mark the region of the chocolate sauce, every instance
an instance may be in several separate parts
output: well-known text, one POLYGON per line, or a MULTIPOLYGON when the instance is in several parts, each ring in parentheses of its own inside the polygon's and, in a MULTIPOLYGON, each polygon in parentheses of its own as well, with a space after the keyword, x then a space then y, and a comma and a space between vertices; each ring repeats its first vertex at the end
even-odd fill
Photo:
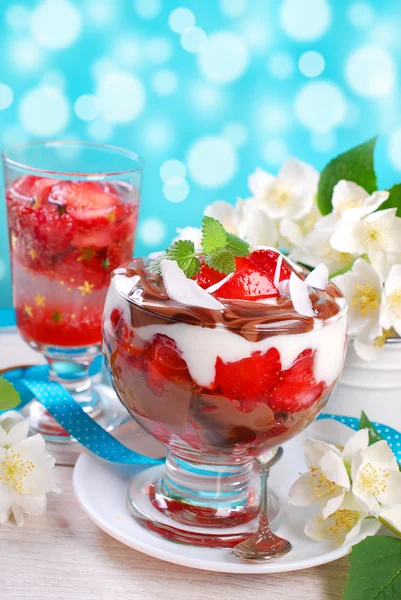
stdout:
MULTIPOLYGON (((191 325, 212 328, 220 325, 240 335, 250 341, 256 342, 271 336, 303 333, 313 330, 316 320, 323 323, 338 313, 342 310, 334 298, 342 296, 332 283, 325 291, 315 290, 309 295, 316 317, 306 317, 295 311, 290 298, 281 296, 274 304, 263 301, 232 300, 220 299, 226 308, 219 310, 186 305, 170 299, 165 289, 161 276, 152 273, 146 269, 146 262, 142 259, 136 259, 116 270, 115 274, 124 275, 129 278, 139 276, 139 281, 132 289, 128 298, 131 306, 131 324, 133 328, 157 324, 166 324, 166 320, 185 323, 191 325)), ((218 299, 218 289, 214 294, 218 299)), ((306 271, 299 276, 306 276, 306 271)))

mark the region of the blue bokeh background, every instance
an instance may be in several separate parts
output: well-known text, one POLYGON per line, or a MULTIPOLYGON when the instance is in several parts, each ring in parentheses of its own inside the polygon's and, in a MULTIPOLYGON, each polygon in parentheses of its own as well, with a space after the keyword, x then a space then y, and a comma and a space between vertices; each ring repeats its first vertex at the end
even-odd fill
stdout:
MULTIPOLYGON (((401 119, 399 99, 401 43, 398 24, 401 20, 401 3, 395 0, 368 1, 330 0, 141 0, 2 0, 0 11, 0 145, 50 138, 91 140, 128 147, 145 157, 145 172, 136 255, 165 247, 179 226, 198 223, 205 205, 219 198, 234 202, 237 196, 247 196, 247 175, 258 165, 275 173, 286 156, 295 155, 320 169, 333 155, 380 132, 377 154, 379 181, 384 188, 401 179, 401 119)), ((0 267, 1 306, 11 306, 10 281, 5 213, 1 205, 0 267)))

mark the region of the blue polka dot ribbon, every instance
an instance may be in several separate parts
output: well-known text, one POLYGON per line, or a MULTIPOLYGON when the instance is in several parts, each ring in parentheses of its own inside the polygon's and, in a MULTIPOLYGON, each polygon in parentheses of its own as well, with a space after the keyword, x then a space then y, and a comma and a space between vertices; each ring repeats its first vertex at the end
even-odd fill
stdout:
MULTIPOLYGON (((401 464, 401 432, 398 431, 386 425, 376 422, 372 422, 372 424, 378 433, 387 441, 396 457, 401 464)), ((355 430, 358 430, 359 422, 359 418, 323 413, 316 418, 319 419, 333 419, 355 430)))
POLYGON ((165 459, 153 459, 140 454, 126 447, 99 425, 82 409, 80 405, 63 386, 56 382, 49 381, 48 377, 49 371, 47 365, 13 369, 1 375, 12 383, 19 393, 21 398, 21 403, 18 408, 22 408, 34 398, 40 402, 66 431, 93 453, 104 459, 115 463, 149 465, 158 464, 165 459))

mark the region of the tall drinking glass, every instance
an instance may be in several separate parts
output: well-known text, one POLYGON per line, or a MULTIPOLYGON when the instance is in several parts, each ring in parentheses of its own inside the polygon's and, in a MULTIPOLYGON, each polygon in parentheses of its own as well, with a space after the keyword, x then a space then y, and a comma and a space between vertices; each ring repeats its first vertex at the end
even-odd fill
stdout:
MULTIPOLYGON (((51 378, 63 384, 81 404, 86 412, 110 429, 113 413, 92 386, 88 371, 93 361, 100 351, 102 313, 111 271, 132 256, 137 222, 140 196, 141 160, 136 154, 116 147, 79 142, 49 141, 20 145, 7 149, 3 154, 4 178, 10 240, 13 286, 13 298, 19 332, 29 345, 43 354, 49 365, 51 378)), ((32 402, 30 410, 31 426, 54 441, 70 441, 69 435, 38 402, 32 402)))

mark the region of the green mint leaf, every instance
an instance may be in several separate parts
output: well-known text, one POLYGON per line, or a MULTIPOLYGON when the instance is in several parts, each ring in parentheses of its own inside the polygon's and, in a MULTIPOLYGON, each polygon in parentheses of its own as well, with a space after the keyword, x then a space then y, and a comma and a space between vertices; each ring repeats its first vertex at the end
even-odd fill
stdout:
POLYGON ((161 275, 161 268, 160 264, 162 260, 167 259, 167 256, 165 252, 153 259, 151 259, 146 268, 151 272, 158 275, 161 275))
POLYGON ((397 208, 397 215, 401 217, 401 183, 395 185, 389 190, 390 194, 389 199, 381 205, 378 210, 381 210, 391 208, 397 208))
POLYGON ((200 261, 195 255, 195 251, 194 242, 187 240, 177 240, 165 253, 168 259, 176 261, 178 265, 183 271, 188 278, 194 277, 200 271, 200 261))
POLYGON ((249 252, 249 244, 235 235, 230 233, 226 233, 227 242, 225 248, 228 251, 235 257, 239 257, 248 256, 249 252))
POLYGON ((0 377, 0 411, 13 409, 17 407, 21 402, 19 394, 12 384, 4 378, 0 377))
POLYGON ((343 267, 339 269, 333 273, 329 275, 329 279, 333 279, 335 277, 339 275, 341 275, 351 270, 356 259, 355 259, 343 267))
POLYGON ((340 155, 332 160, 324 169, 321 174, 319 183, 317 196, 319 209, 323 215, 329 214, 332 210, 332 195, 334 186, 342 179, 352 181, 363 187, 369 194, 377 189, 377 181, 374 169, 374 161, 373 156, 377 137, 376 137, 340 155))
POLYGON ((399 600, 401 596, 401 539, 388 536, 370 536, 353 547, 349 561, 350 565, 347 582, 343 595, 343 600, 399 600))
POLYGON ((204 215, 202 223, 202 248, 205 254, 207 255, 222 249, 227 245, 227 234, 222 224, 218 220, 204 215))
POLYGON ((376 430, 364 411, 362 411, 358 427, 358 430, 367 428, 369 432, 369 446, 383 439, 381 435, 376 430))
POLYGON ((224 249, 213 252, 212 254, 205 255, 204 262, 210 267, 218 271, 227 275, 231 273, 235 272, 236 268, 235 258, 230 252, 224 249))

